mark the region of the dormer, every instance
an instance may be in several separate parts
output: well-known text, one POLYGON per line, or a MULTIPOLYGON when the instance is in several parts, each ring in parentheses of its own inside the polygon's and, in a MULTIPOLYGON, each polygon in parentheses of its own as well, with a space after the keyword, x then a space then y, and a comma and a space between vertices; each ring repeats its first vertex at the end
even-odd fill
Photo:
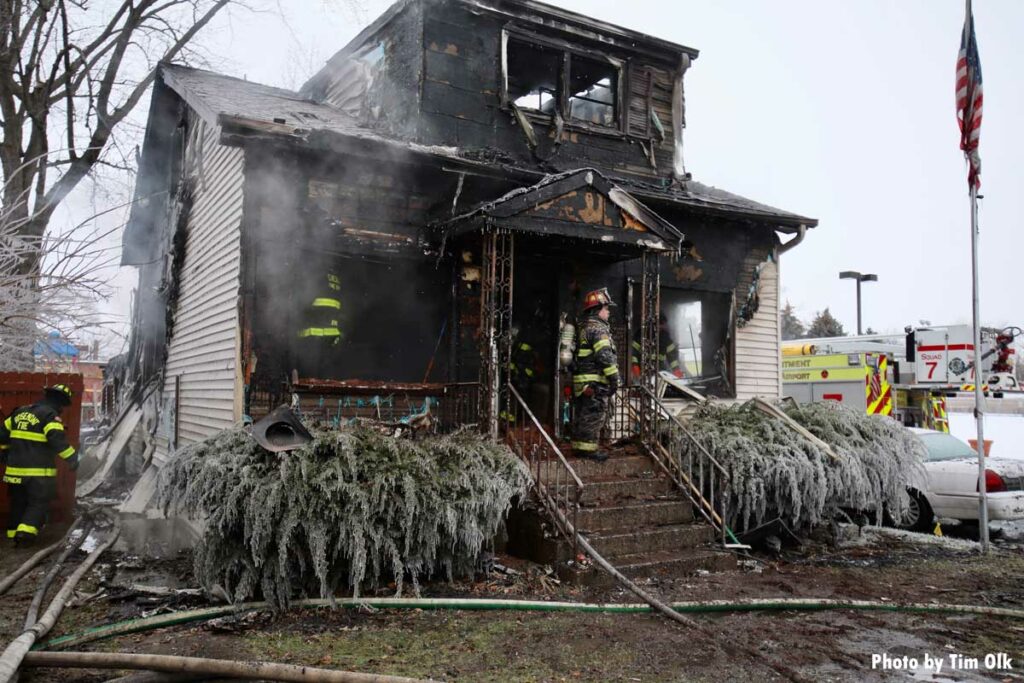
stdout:
POLYGON ((303 88, 302 94, 356 116, 367 127, 422 144, 459 147, 462 153, 518 165, 555 169, 587 166, 646 176, 682 176, 682 147, 675 144, 684 126, 683 74, 698 54, 695 50, 531 0, 404 0, 396 4, 332 58, 303 88))

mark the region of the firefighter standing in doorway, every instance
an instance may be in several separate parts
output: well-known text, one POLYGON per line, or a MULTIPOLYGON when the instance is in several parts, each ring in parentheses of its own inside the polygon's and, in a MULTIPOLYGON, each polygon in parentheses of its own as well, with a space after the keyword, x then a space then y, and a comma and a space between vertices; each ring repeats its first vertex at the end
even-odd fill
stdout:
MULTIPOLYGON (((524 332, 518 323, 512 326, 510 356, 508 366, 509 381, 524 401, 529 402, 532 397, 532 389, 538 377, 540 370, 539 358, 536 347, 529 339, 531 335, 524 332)), ((506 407, 500 412, 500 418, 510 423, 515 421, 515 413, 506 407)), ((530 323, 537 324, 541 323, 542 317, 539 311, 535 311, 530 323)), ((507 399, 513 406, 515 402, 511 396, 507 399)))
POLYGON ((529 401, 532 397, 532 388, 535 384, 541 371, 541 365, 537 341, 546 323, 543 307, 537 305, 532 314, 525 322, 513 324, 509 368, 510 380, 525 401, 529 401))
MULTIPOLYGON (((669 372, 678 379, 682 379, 684 375, 680 358, 680 351, 678 346, 672 338, 669 330, 667 318, 664 313, 659 313, 658 361, 658 371, 664 370, 669 372)), ((631 372, 634 378, 639 379, 641 375, 640 357, 641 353, 641 343, 635 339, 632 343, 631 366, 631 372)))
POLYGON ((45 388, 43 399, 35 404, 14 410, 0 425, 0 461, 7 466, 2 480, 8 487, 9 510, 6 533, 8 539, 13 539, 16 546, 29 545, 35 540, 46 521, 50 502, 56 493, 56 474, 55 456, 61 458, 75 471, 78 466, 78 456, 74 448, 68 443, 60 417, 61 411, 72 404, 72 392, 65 384, 45 388))
POLYGON ((583 312, 584 318, 580 326, 574 359, 573 382, 573 411, 572 446, 577 455, 602 462, 609 457, 600 450, 600 434, 605 423, 610 400, 617 390, 619 380, 616 350, 612 341, 609 324, 610 307, 614 305, 607 290, 603 288, 588 293, 584 300, 583 312))
POLYGON ((538 358, 536 348, 521 333, 517 326, 512 329, 512 345, 510 353, 509 372, 511 383, 525 400, 529 400, 532 387, 537 378, 538 368, 538 358))

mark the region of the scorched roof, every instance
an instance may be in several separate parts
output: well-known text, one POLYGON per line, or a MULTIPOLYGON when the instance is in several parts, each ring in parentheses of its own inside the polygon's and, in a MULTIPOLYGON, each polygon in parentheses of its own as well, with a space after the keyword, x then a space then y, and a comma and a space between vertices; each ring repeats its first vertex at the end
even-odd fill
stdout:
MULTIPOLYGON (((537 183, 548 174, 535 170, 478 161, 472 151, 448 146, 424 145, 362 126, 357 120, 328 105, 317 103, 292 91, 248 81, 208 71, 172 64, 163 64, 159 66, 161 80, 211 125, 219 125, 227 136, 267 136, 314 148, 330 149, 340 141, 363 142, 392 149, 403 154, 411 152, 467 165, 507 171, 537 183)), ((673 204, 712 214, 761 221, 780 227, 815 226, 818 220, 775 208, 692 180, 666 187, 633 179, 616 177, 611 179, 635 197, 656 204, 673 204)))

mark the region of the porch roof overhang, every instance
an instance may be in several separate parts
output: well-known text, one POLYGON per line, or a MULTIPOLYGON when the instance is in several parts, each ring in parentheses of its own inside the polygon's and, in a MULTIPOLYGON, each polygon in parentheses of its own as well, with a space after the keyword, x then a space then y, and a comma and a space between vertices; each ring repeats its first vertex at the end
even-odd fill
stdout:
POLYGON ((585 168, 548 176, 534 185, 516 189, 494 200, 481 204, 469 211, 434 225, 435 229, 444 237, 456 237, 488 229, 503 228, 522 233, 579 240, 629 251, 677 252, 681 249, 686 238, 679 230, 637 199, 594 169, 585 168))

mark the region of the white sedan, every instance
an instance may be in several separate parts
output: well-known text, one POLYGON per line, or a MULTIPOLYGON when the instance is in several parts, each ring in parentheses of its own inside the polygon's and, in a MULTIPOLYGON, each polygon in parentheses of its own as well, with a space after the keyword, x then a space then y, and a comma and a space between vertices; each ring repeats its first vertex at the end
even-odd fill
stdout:
MULTIPOLYGON (((927 452, 924 464, 927 475, 927 482, 918 482, 908 492, 911 500, 907 516, 899 526, 920 531, 930 531, 935 517, 977 521, 979 517, 979 485, 977 454, 968 444, 947 433, 917 428, 910 429, 923 443, 927 452)), ((989 520, 1008 520, 1024 518, 1024 460, 997 458, 985 458, 985 475, 989 520)))

